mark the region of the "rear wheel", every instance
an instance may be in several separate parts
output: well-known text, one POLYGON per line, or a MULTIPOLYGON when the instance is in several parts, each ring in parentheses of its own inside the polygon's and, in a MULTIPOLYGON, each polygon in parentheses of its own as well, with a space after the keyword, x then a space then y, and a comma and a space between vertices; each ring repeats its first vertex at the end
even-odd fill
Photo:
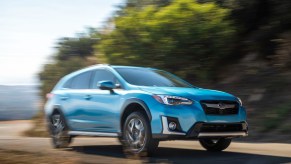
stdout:
POLYGON ((72 138, 69 134, 68 136, 68 128, 65 121, 64 117, 60 114, 58 113, 54 113, 51 117, 51 124, 50 124, 52 143, 55 148, 64 148, 68 147, 72 140, 72 138))
POLYGON ((159 141, 157 140, 152 139, 151 131, 150 127, 149 122, 143 113, 139 112, 133 112, 127 117, 125 122, 123 126, 122 141, 122 145, 123 143, 125 153, 132 156, 148 156, 152 154, 156 149, 158 147, 159 141))
POLYGON ((215 152, 224 150, 230 145, 231 141, 231 139, 221 138, 219 139, 199 139, 200 144, 206 149, 206 150, 215 152))

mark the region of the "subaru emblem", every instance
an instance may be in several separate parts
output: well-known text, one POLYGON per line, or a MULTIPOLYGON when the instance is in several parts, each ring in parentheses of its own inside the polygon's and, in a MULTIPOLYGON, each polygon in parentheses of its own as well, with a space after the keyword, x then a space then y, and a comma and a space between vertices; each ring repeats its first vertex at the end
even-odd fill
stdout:
POLYGON ((225 109, 226 108, 225 104, 221 103, 219 103, 218 106, 219 109, 225 109))

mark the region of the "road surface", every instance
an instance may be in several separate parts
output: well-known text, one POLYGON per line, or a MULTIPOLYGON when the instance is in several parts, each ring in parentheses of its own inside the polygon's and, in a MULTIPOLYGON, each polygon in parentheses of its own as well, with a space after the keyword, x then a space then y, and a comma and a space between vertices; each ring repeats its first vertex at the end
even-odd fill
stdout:
POLYGON ((60 150, 56 150, 51 147, 49 138, 30 138, 21 136, 21 133, 27 128, 31 127, 31 121, 9 121, 7 122, 0 122, 0 150, 22 151, 32 153, 36 153, 48 155, 54 160, 54 157, 71 159, 75 163, 155 163, 228 163, 237 164, 242 163, 249 164, 278 163, 291 163, 291 144, 271 143, 245 143, 233 142, 227 150, 223 152, 216 153, 204 151, 197 141, 169 141, 161 142, 158 151, 154 157, 139 159, 134 159, 136 160, 126 158, 122 151, 122 148, 116 138, 91 138, 79 137, 75 138, 70 148, 60 150))

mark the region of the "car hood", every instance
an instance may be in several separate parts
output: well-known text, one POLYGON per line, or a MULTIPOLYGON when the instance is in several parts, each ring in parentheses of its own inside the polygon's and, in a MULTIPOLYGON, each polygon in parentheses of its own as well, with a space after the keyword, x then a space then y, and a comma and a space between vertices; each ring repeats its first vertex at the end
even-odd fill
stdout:
POLYGON ((142 90, 152 94, 163 95, 179 96, 181 97, 190 98, 190 99, 198 101, 203 100, 230 100, 237 101, 237 98, 234 96, 228 93, 220 91, 207 89, 199 88, 191 88, 171 87, 138 87, 142 90))

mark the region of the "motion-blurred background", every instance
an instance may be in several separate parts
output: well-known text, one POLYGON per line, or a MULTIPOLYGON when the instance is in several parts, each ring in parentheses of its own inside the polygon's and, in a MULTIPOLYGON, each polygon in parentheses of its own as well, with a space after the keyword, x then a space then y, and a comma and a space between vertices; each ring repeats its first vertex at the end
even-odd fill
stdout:
POLYGON ((41 2, 33 0, 15 1, 3 1, 0 4, 0 120, 29 119, 33 118, 36 123, 35 127, 26 133, 27 135, 40 136, 47 136, 43 124, 42 105, 45 100, 45 96, 62 76, 83 67, 99 63, 156 67, 176 74, 196 86, 227 91, 241 98, 247 110, 250 127, 250 136, 245 140, 262 141, 291 142, 291 29, 291 1, 287 0, 186 0, 140 0, 76 1, 53 1, 41 2))

